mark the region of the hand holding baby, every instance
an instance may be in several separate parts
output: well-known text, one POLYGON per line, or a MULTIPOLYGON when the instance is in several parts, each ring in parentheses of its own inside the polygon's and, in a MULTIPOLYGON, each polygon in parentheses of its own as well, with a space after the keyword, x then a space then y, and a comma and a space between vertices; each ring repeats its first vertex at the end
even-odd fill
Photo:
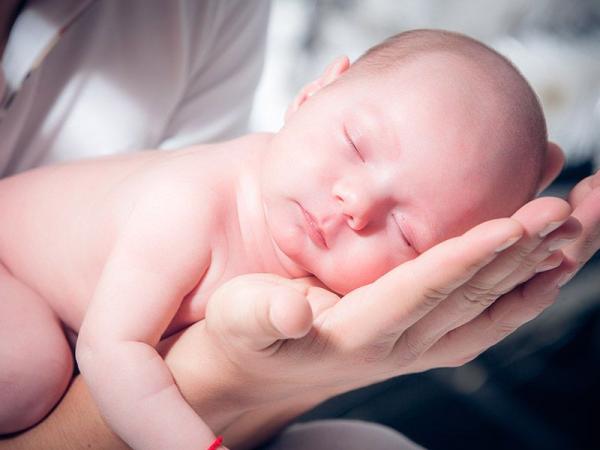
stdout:
MULTIPOLYGON (((238 277, 223 285, 210 299, 205 320, 187 330, 196 342, 210 342, 211 358, 222 377, 229 378, 225 384, 239 386, 239 391, 230 394, 243 409, 251 410, 270 402, 284 402, 305 397, 325 399, 340 393, 399 375, 445 366, 457 366, 469 361, 527 321, 531 320, 556 299, 559 283, 565 272, 559 247, 576 239, 582 229, 578 221, 570 217, 571 209, 567 203, 555 198, 541 198, 531 202, 515 213, 511 219, 498 219, 481 224, 463 235, 439 244, 412 261, 406 262, 374 282, 353 291, 342 298, 321 287, 314 278, 291 280, 268 274, 254 274, 238 277)), ((221 430, 230 421, 224 418, 213 426, 221 430)), ((192 404, 194 393, 185 395, 192 404)))

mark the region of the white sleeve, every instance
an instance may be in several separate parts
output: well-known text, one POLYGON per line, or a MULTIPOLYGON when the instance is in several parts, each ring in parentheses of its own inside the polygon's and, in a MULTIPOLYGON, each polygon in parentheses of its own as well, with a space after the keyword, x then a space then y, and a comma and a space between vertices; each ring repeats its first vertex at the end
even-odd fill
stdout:
POLYGON ((197 38, 201 36, 205 42, 190 44, 195 50, 191 58, 189 79, 179 102, 174 110, 162 135, 160 148, 169 149, 177 148, 196 143, 216 141, 231 138, 246 132, 255 90, 258 84, 263 66, 270 5, 270 0, 219 0, 216 7, 210 12, 210 24, 205 20, 195 26, 200 27, 210 26, 210 34, 203 30, 191 34, 197 38))

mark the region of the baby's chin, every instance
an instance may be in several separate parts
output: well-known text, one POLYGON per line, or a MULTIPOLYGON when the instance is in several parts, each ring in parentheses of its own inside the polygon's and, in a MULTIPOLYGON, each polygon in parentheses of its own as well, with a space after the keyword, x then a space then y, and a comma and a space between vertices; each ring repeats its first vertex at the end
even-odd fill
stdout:
POLYGON ((380 268, 376 270, 372 268, 364 268, 364 270, 360 272, 354 270, 348 271, 344 271, 337 269, 326 271, 316 271, 315 276, 329 289, 341 295, 344 295, 358 288, 371 283, 389 271, 392 267, 387 266, 384 268, 380 268))

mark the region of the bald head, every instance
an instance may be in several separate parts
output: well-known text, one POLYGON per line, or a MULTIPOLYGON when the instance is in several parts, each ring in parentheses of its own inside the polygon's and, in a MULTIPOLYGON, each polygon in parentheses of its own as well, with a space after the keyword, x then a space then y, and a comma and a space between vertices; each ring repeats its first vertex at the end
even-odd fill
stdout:
MULTIPOLYGON (((515 174, 519 178, 514 181, 522 184, 523 202, 535 194, 540 179, 547 146, 547 130, 542 110, 536 95, 519 71, 503 56, 480 42, 461 34, 439 30, 412 30, 391 37, 366 52, 354 63, 346 75, 350 78, 378 75, 393 75, 409 66, 427 60, 453 61, 453 64, 423 65, 423 71, 430 67, 443 71, 439 75, 460 80, 456 85, 457 90, 476 97, 493 117, 496 125, 493 142, 498 145, 498 151, 511 161, 512 165, 526 173, 515 174)), ((492 152, 492 147, 481 148, 481 152, 492 152)))

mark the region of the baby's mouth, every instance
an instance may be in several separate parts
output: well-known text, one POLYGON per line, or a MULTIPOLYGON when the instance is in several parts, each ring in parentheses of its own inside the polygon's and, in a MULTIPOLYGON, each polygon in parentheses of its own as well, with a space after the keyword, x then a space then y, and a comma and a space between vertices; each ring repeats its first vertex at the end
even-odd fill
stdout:
POLYGON ((327 243, 323 232, 314 216, 304 208, 299 202, 298 205, 301 210, 305 219, 307 232, 310 238, 317 246, 321 248, 328 249, 327 243))

